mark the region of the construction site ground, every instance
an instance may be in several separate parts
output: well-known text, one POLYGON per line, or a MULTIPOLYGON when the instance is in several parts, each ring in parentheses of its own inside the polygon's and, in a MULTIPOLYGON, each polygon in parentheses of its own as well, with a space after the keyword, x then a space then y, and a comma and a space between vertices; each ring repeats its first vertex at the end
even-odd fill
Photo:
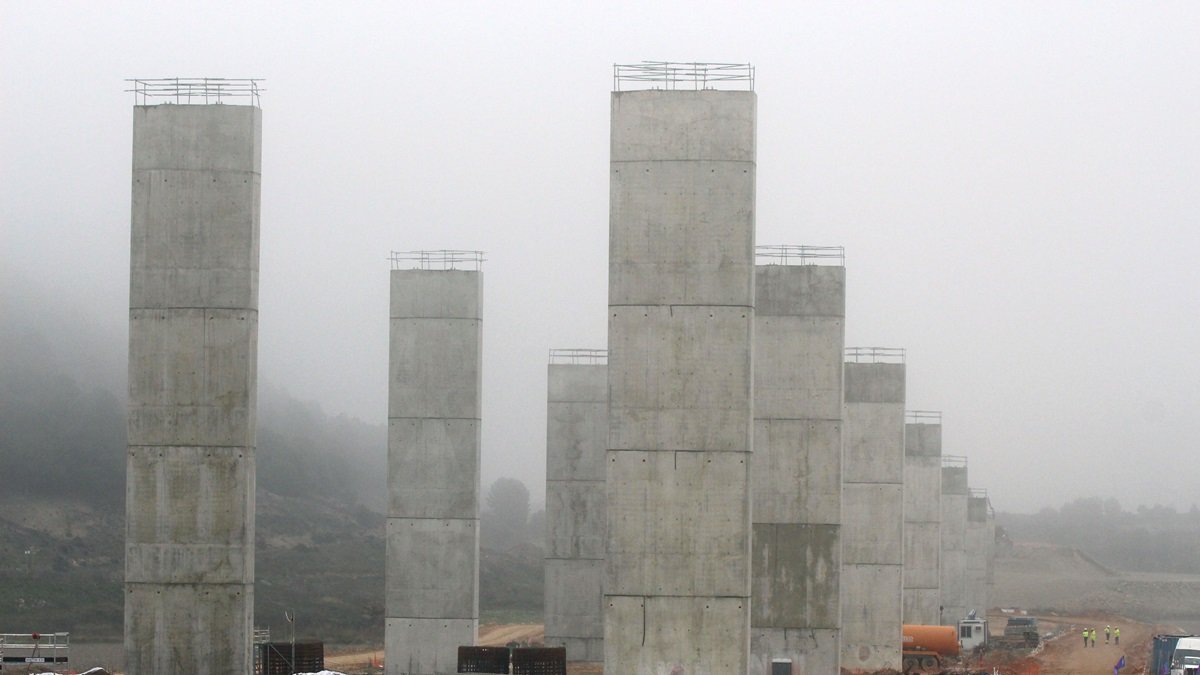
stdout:
MULTIPOLYGON (((1051 635, 1040 650, 1032 653, 993 651, 964 664, 958 673, 997 673, 1004 675, 1107 675, 1124 654, 1127 663, 1121 675, 1139 674, 1146 665, 1152 634, 1188 632, 1200 629, 1200 576, 1133 574, 1108 569, 1077 550, 1049 545, 1021 543, 1001 553, 996 560, 993 604, 997 607, 1021 608, 1038 617, 1041 634, 1051 635), (1103 631, 1106 624, 1122 628, 1121 645, 1104 644, 1103 631), (1095 627, 1098 632, 1097 646, 1084 648, 1081 633, 1084 627, 1095 627)), ((502 645, 513 643, 540 645, 543 635, 541 624, 481 625, 481 644, 502 645)), ((368 654, 379 664, 383 653, 378 651, 327 658, 329 665, 353 673, 356 665, 369 663, 368 654)), ((602 664, 570 664, 569 675, 602 675, 602 664)), ((1002 634, 1009 613, 996 609, 988 615, 993 634, 1002 634)))
MULTIPOLYGON (((1108 569, 1075 549, 1038 544, 1017 544, 997 557, 993 603, 997 607, 1017 608, 1039 618, 1040 633, 1051 636, 1035 653, 994 650, 960 664, 949 673, 1020 675, 1108 675, 1122 656, 1127 660, 1121 675, 1141 674, 1149 656, 1151 638, 1154 634, 1200 631, 1200 576, 1133 574, 1108 569), (1121 645, 1104 643, 1103 630, 1106 624, 1121 628, 1121 645), (1081 633, 1084 627, 1098 629, 1097 646, 1084 648, 1081 633)), ((329 646, 325 663, 329 669, 356 675, 382 672, 384 653, 378 648, 329 646)), ((480 645, 541 645, 544 636, 542 624, 481 624, 480 645)), ((1001 634, 1011 610, 994 609, 988 614, 993 634, 1001 634)), ((602 664, 569 664, 568 675, 602 675, 602 664)), ((111 645, 119 653, 121 645, 111 645)))
MULTIPOLYGON (((1096 612, 1080 616, 1045 614, 1038 616, 1041 632, 1054 634, 1042 647, 1031 655, 1027 652, 991 651, 964 661, 960 667, 951 669, 950 673, 998 673, 1002 675, 1096 675, 1110 673, 1123 654, 1126 659, 1126 667, 1121 673, 1141 673, 1146 664, 1152 634, 1173 630, 1170 626, 1157 626, 1135 621, 1117 615, 1096 612), (1106 625, 1122 628, 1121 645, 1104 644, 1103 630, 1106 625), (1081 633, 1084 627, 1097 627, 1097 645, 1084 648, 1081 633)), ((543 626, 539 624, 493 625, 480 626, 480 643, 484 645, 506 645, 514 642, 523 645, 541 645, 543 638, 543 626)), ((327 668, 352 673, 370 672, 370 666, 382 664, 383 653, 380 649, 327 656, 326 661, 327 668)), ((571 663, 568 667, 568 675, 603 675, 603 664, 571 663)), ((998 611, 988 616, 994 633, 1002 632, 1007 615, 998 611)))

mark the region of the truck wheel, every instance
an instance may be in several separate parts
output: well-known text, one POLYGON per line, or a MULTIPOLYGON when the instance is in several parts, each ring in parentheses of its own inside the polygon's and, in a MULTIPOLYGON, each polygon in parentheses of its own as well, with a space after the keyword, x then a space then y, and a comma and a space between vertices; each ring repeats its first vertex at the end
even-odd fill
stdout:
POLYGON ((921 659, 921 665, 922 669, 932 671, 936 670, 938 667, 938 661, 935 657, 931 656, 926 656, 921 659))
POLYGON ((904 657, 902 661, 902 665, 904 673, 908 673, 912 672, 917 669, 918 663, 917 658, 913 657, 904 657))

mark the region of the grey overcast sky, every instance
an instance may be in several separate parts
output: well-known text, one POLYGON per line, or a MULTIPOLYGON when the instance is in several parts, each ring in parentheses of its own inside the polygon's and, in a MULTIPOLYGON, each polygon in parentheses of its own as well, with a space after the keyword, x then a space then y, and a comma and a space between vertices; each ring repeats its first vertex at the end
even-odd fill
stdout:
POLYGON ((526 482, 539 502, 544 488, 546 361, 550 347, 605 347, 610 64, 651 60, 751 62, 757 67, 758 119, 757 242, 846 246, 849 344, 905 347, 908 351, 908 408, 944 411, 944 453, 969 456, 971 484, 988 488, 998 510, 1031 511, 1083 496, 1116 496, 1125 507, 1158 503, 1187 508, 1197 499, 1200 440, 1200 208, 1200 3, 1190 2, 378 2, 67 2, 0 0, 0 252, 5 283, 21 283, 79 306, 79 331, 101 340, 96 359, 124 360, 127 330, 131 105, 123 78, 182 76, 264 77, 259 376, 327 410, 382 424, 386 417, 388 250, 465 248, 485 251, 483 481, 510 474, 526 482))

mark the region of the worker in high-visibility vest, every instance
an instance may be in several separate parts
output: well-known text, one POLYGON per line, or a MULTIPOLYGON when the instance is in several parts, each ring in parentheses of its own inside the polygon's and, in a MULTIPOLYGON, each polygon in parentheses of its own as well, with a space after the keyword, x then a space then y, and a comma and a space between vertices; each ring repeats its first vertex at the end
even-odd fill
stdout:
POLYGON ((1120 634, 1120 630, 1118 626, 1114 631, 1115 644, 1119 646, 1120 634))
POLYGON ((1090 634, 1091 646, 1095 648, 1096 640, 1096 634, 1097 632, 1095 628, 1090 628, 1090 634))
POLYGON ((1088 628, 1084 628, 1082 633, 1084 644, 1082 645, 1086 648, 1088 646, 1089 632, 1088 628))
POLYGON ((1112 629, 1111 630, 1111 625, 1106 625, 1105 631, 1105 641, 1107 645, 1109 643, 1112 629))

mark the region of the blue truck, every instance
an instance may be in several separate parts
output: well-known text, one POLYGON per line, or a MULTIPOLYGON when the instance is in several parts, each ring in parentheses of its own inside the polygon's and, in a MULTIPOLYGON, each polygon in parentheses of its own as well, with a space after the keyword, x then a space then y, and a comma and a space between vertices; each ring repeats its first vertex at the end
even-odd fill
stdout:
POLYGON ((1154 636, 1148 671, 1150 675, 1194 675, 1200 667, 1200 637, 1189 635, 1162 634, 1154 636))

